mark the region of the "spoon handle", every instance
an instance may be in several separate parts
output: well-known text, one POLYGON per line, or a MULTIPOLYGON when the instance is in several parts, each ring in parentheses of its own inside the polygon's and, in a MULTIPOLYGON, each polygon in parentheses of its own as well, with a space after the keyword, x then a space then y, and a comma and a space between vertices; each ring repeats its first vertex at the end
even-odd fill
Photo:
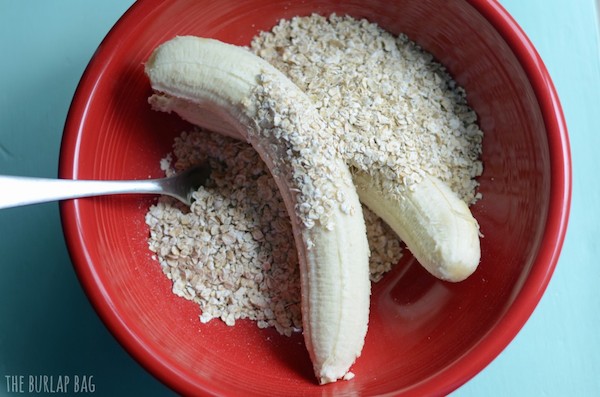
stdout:
POLYGON ((0 209, 53 201, 76 198, 113 194, 138 193, 161 193, 163 189, 157 180, 113 181, 80 180, 58 179, 12 176, 0 176, 0 209))

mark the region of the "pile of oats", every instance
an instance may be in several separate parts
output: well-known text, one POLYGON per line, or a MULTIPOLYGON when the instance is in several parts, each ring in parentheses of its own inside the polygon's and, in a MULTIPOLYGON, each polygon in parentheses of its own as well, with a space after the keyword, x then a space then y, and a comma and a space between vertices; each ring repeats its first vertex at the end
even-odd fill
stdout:
MULTIPOLYGON (((291 225, 282 197, 265 164, 250 145, 209 131, 195 130, 183 134, 175 140, 173 153, 160 164, 168 176, 194 165, 208 162, 212 169, 211 178, 195 194, 195 201, 190 208, 169 197, 161 197, 145 216, 150 229, 149 246, 167 277, 173 281, 173 293, 198 303, 202 312, 200 319, 203 323, 218 317, 227 324, 233 326, 238 319, 253 319, 261 329, 272 326, 280 333, 288 336, 301 328, 299 265, 291 225)), ((372 253, 370 261, 371 279, 376 282, 400 259, 402 252, 400 243, 388 227, 365 207, 369 243, 372 253)))
POLYGON ((478 197, 476 193, 477 182, 474 178, 482 174, 482 164, 480 160, 483 133, 476 123, 476 113, 467 105, 465 91, 455 83, 442 65, 405 35, 394 36, 369 21, 334 15, 327 17, 316 15, 283 20, 269 32, 262 32, 251 42, 251 50, 283 72, 310 97, 322 116, 339 136, 339 143, 348 163, 355 169, 369 173, 384 191, 394 192, 419 181, 424 172, 436 176, 445 182, 468 203, 474 203, 478 197), (398 184, 398 176, 403 180, 398 184))
MULTIPOLYGON (((402 189, 419 181, 424 172, 437 176, 450 185, 466 202, 473 203, 478 199, 476 178, 483 171, 480 161, 482 134, 476 123, 476 114, 467 106, 464 90, 457 86, 441 65, 404 35, 395 37, 368 21, 333 15, 326 17, 314 15, 281 21, 271 32, 263 32, 252 41, 250 50, 267 60, 284 73, 307 94, 324 122, 342 154, 352 169, 367 172, 379 170, 373 177, 381 189, 402 189)), ((147 212, 146 221, 150 228, 149 245, 166 276, 173 281, 173 293, 200 304, 202 323, 217 317, 231 326, 239 319, 255 320, 260 328, 273 327, 281 334, 290 335, 301 328, 299 269, 293 234, 284 202, 268 169, 250 145, 209 131, 195 130, 184 133, 175 140, 173 153, 161 163, 167 175, 207 161, 213 169, 211 179, 195 193, 196 200, 190 209, 167 197, 163 197, 147 212)), ((371 253, 370 264, 371 281, 376 282, 398 262, 402 254, 401 243, 393 232, 367 208, 363 207, 371 253)), ((308 213, 301 218, 307 227, 314 221, 328 223, 325 210, 316 218, 308 213)), ((274 120, 269 121, 275 129, 286 120, 274 120)), ((303 146, 292 141, 290 148, 303 146)))

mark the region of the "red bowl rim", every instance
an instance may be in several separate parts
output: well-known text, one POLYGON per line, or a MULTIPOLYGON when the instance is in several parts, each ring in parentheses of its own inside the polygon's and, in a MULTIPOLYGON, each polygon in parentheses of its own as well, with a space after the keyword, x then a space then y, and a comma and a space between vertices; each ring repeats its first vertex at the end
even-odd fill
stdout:
MULTIPOLYGON (((538 100, 547 131, 552 176, 547 223, 539 254, 523 287, 511 306, 497 325, 485 338, 436 377, 413 386, 407 393, 413 395, 434 394, 447 394, 464 384, 491 363, 514 338, 529 318, 544 294, 558 261, 566 233, 571 203, 572 175, 570 147, 566 123, 558 96, 550 75, 537 51, 522 29, 506 10, 495 0, 465 0, 472 6, 499 32, 516 56, 528 77, 538 100)), ((183 394, 216 393, 210 385, 202 384, 188 375, 165 364, 154 350, 128 326, 127 321, 115 310, 110 297, 102 288, 98 275, 92 267, 85 265, 91 263, 79 222, 80 209, 77 200, 61 201, 60 208, 62 224, 66 242, 77 275, 88 297, 97 313, 117 340, 143 367, 169 387, 183 394)), ((79 134, 81 127, 80 122, 88 110, 88 94, 95 90, 96 76, 100 75, 111 58, 111 46, 118 44, 119 37, 146 15, 159 0, 139 0, 131 6, 108 33, 93 56, 83 74, 72 101, 65 124, 64 134, 60 149, 59 174, 61 178, 76 179, 78 170, 75 162, 78 157, 80 141, 79 134)))

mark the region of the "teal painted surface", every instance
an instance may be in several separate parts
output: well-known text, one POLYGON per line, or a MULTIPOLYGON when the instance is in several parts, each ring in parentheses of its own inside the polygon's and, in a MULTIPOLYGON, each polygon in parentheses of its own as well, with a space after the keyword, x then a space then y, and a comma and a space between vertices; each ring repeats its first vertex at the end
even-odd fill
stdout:
MULTIPOLYGON (((545 295, 528 323, 501 355, 472 380, 455 392, 452 396, 600 396, 600 268, 598 259, 600 252, 600 184, 595 180, 600 173, 600 157, 597 153, 600 143, 600 60, 597 4, 592 0, 501 0, 533 41, 550 71, 562 101, 570 133, 574 171, 573 205, 569 229, 560 261, 545 295)), ((18 395, 7 393, 6 375, 48 375, 93 376, 95 395, 108 396, 134 395, 169 396, 171 392, 139 366, 118 344, 100 322, 83 293, 73 272, 63 239, 57 205, 53 203, 0 211, 0 395, 18 395)), ((0 173, 55 177, 62 129, 70 101, 81 74, 100 41, 132 1, 22 0, 0 0, 0 173)))

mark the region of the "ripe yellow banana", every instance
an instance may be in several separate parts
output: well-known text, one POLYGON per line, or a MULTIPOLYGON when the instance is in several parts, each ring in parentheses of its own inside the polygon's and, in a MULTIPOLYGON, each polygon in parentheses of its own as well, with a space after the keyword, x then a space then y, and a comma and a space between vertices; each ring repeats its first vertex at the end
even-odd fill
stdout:
POLYGON ((369 251, 360 203, 348 167, 337 151, 333 136, 304 93, 285 76, 265 61, 244 49, 213 40, 194 37, 177 37, 159 46, 146 63, 145 69, 155 93, 149 100, 155 109, 168 112, 173 111, 194 124, 248 141, 255 148, 272 172, 288 209, 298 249, 301 279, 303 329, 305 342, 311 358, 316 376, 321 384, 350 376, 349 369, 362 350, 367 329, 369 311, 370 289, 368 262, 369 251))

